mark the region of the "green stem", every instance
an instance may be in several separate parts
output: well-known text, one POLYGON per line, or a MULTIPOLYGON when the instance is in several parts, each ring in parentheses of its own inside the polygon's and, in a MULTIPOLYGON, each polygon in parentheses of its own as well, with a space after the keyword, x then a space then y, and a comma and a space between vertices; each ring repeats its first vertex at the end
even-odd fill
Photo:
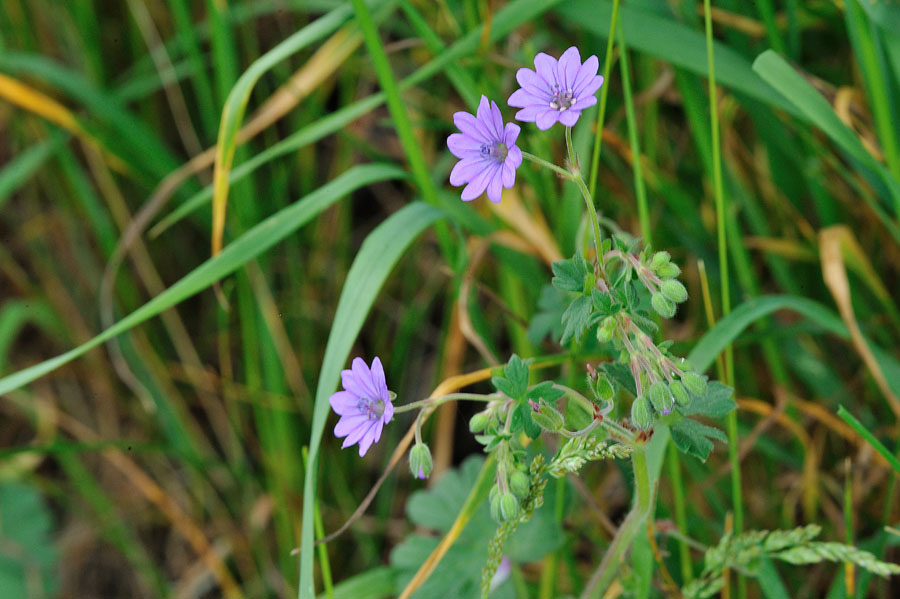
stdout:
POLYGON ((641 234, 648 245, 652 244, 646 191, 642 171, 641 152, 633 100, 629 62, 625 37, 620 24, 618 31, 622 81, 629 141, 632 157, 632 163, 634 182, 641 228, 641 234))
MULTIPOLYGON (((704 0, 705 28, 709 77, 709 95, 714 186, 717 223, 718 256, 720 268, 720 277, 721 297, 723 316, 730 314, 730 293, 728 255, 726 229, 726 206, 723 187, 715 66, 710 0, 704 0)), ((743 530, 742 486, 738 444, 739 444, 736 410, 727 415, 727 428, 729 444, 729 458, 731 469, 731 487, 734 517, 734 534, 739 535, 743 530)), ((725 384, 734 386, 733 348, 729 344, 725 350, 725 384)), ((746 580, 742 577, 738 577, 738 598, 742 599, 746 597, 746 580)))
POLYGON ((590 579, 581 595, 581 599, 587 599, 600 596, 608 587, 618 573, 619 563, 650 513, 652 505, 652 500, 646 454, 644 445, 636 445, 631 456, 634 471, 636 500, 634 506, 620 526, 607 551, 600 565, 590 579))
POLYGON ((580 174, 577 178, 572 178, 581 191, 587 208, 590 220, 592 224, 597 260, 600 265, 602 270, 605 270, 602 251, 602 235, 599 226, 599 219, 594 204, 592 196, 580 174))
MULTIPOLYGON (((580 170, 573 164, 574 172, 569 172, 554 164, 532 154, 522 151, 523 157, 541 166, 549 169, 553 171, 563 178, 572 181, 578 185, 584 199, 592 225, 597 259, 603 268, 601 248, 602 235, 600 230, 598 217, 591 194, 581 176, 580 170)), ((567 130, 567 143, 569 154, 573 156, 574 152, 571 148, 571 138, 567 130)))
POLYGON ((569 168, 572 171, 579 169, 572 139, 571 127, 565 127, 565 137, 567 149, 568 156, 569 168))
POLYGON ((561 177, 570 180, 574 180, 574 176, 568 171, 548 161, 530 153, 522 151, 522 153, 524 158, 553 171, 561 177))
POLYGON ((591 163, 590 176, 590 195, 593 196, 596 190, 599 166, 599 160, 602 143, 602 135, 606 109, 609 84, 608 84, 612 61, 613 48, 617 26, 617 20, 619 4, 619 0, 613 0, 612 12, 603 74, 604 84, 601 88, 600 103, 597 120, 591 163))

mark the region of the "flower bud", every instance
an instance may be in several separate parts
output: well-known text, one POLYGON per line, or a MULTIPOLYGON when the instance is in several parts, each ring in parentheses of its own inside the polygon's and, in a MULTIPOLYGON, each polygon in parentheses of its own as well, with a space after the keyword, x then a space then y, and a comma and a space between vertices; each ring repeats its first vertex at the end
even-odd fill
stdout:
POLYGON ((678 405, 684 407, 690 403, 690 396, 684 385, 679 381, 673 381, 670 385, 670 390, 675 400, 678 405))
POLYGON ((664 318, 669 318, 673 317, 676 311, 675 303, 661 293, 654 293, 651 298, 651 304, 653 308, 658 314, 664 318))
POLYGON ((641 396, 641 397, 636 398, 632 404, 631 413, 631 418, 634 425, 642 430, 647 430, 651 428, 653 423, 653 417, 650 405, 648 401, 645 397, 641 396))
POLYGON ((612 401, 614 394, 614 390, 610 382, 606 376, 600 374, 594 383, 593 388, 595 395, 600 399, 606 401, 612 401))
POLYGON ((422 443, 417 443, 410 452, 409 461, 410 469, 412 473, 416 478, 423 479, 427 478, 433 470, 433 460, 428 446, 422 443))
POLYGON ((514 470, 509 478, 509 485, 513 493, 522 499, 528 495, 530 488, 530 481, 528 475, 519 470, 514 470))
MULTIPOLYGON (((490 507, 491 517, 497 522, 502 522, 501 514, 500 509, 500 492, 492 495, 490 502, 490 507)), ((497 489, 496 485, 493 489, 497 489)))
POLYGON ((692 393, 699 396, 705 396, 707 389, 707 384, 706 377, 693 372, 685 372, 681 378, 682 381, 685 387, 692 393))
POLYGON ((668 414, 671 410, 673 402, 668 387, 664 382, 656 381, 650 387, 648 394, 652 405, 656 412, 664 415, 668 414))
POLYGON ((479 412, 472 416, 469 422, 469 428, 470 432, 474 433, 478 433, 483 431, 486 427, 489 421, 488 413, 484 412, 479 412))
POLYGON ((609 316, 602 321, 600 326, 598 327, 597 334, 598 341, 605 343, 611 341, 616 327, 616 318, 609 316))
POLYGON ((687 290, 682 283, 675 279, 670 279, 663 282, 660 288, 662 294, 663 294, 669 299, 677 304, 685 301, 688 296, 687 290))
POLYGON ((649 264, 650 270, 657 271, 661 267, 665 265, 670 263, 670 254, 665 251, 659 251, 654 254, 649 264))
POLYGON ((675 264, 670 262, 659 267, 656 271, 657 275, 662 278, 673 278, 679 276, 682 270, 675 264))
POLYGON ((516 519, 519 515, 519 505, 515 496, 511 492, 507 491, 499 495, 499 510, 500 520, 503 522, 508 522, 516 519))
POLYGON ((563 428, 564 424, 564 419, 561 413, 541 398, 538 411, 532 413, 533 420, 543 429, 549 432, 557 432, 563 428))

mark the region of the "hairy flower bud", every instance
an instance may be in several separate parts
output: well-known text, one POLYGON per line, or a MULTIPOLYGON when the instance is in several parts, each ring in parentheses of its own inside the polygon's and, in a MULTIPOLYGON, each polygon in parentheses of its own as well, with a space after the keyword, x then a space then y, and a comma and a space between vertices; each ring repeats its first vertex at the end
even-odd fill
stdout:
POLYGON ((519 515, 519 505, 517 499, 511 492, 508 491, 503 493, 499 497, 499 510, 500 520, 503 522, 507 522, 516 519, 519 515))
POLYGON ((410 469, 412 473, 416 478, 423 479, 427 478, 433 470, 433 460, 428 446, 422 443, 417 443, 410 452, 409 461, 410 469))
MULTIPOLYGON (((500 494, 498 489, 498 493, 492 493, 490 500, 490 508, 491 516, 495 521, 499 522, 503 521, 501 517, 500 508, 500 494)), ((492 490, 499 488, 495 486, 492 490)))
POLYGON ((489 415, 485 412, 479 412, 472 416, 469 422, 469 428, 470 432, 475 433, 479 433, 483 431, 486 427, 489 421, 489 415))
POLYGON ((682 270, 675 264, 670 262, 659 267, 656 271, 657 275, 662 278, 673 278, 679 276, 682 270))
POLYGON ((530 481, 528 475, 520 470, 514 470, 509 478, 509 486, 513 493, 520 498, 524 498, 528 495, 530 488, 530 481))
POLYGON ((593 385, 593 390, 597 398, 604 401, 612 401, 614 394, 614 390, 610 382, 607 377, 603 375, 599 375, 593 385))
POLYGON ((694 372, 685 372, 681 379, 685 387, 692 393, 699 396, 705 396, 707 389, 707 381, 705 376, 702 376, 694 372))
POLYGON ((557 432, 563 428, 564 424, 564 419, 561 413, 541 398, 539 405, 538 411, 532 413, 533 420, 543 429, 549 432, 557 432))
POLYGON ((676 303, 682 303, 687 299, 688 295, 687 291, 683 284, 675 279, 670 279, 663 282, 660 288, 662 294, 664 294, 667 298, 676 303))
POLYGON ((609 316, 602 321, 600 326, 598 327, 597 334, 598 341, 605 343, 611 341, 616 327, 616 318, 609 316))
POLYGON ((670 318, 674 316, 676 311, 676 304, 663 294, 658 292, 653 294, 651 298, 651 304, 653 308, 658 314, 664 318, 670 318))
POLYGON ((673 381, 670 385, 670 390, 677 404, 683 407, 687 406, 690 402, 690 396, 684 385, 679 381, 673 381))
POLYGON ((648 430, 652 427, 653 421, 653 416, 649 401, 644 397, 642 396, 635 399, 632 405, 631 412, 631 418, 634 425, 642 430, 648 430))
POLYGON ((655 253, 654 253, 649 264, 649 268, 654 271, 657 271, 661 267, 665 265, 670 263, 670 254, 665 251, 660 251, 655 253))
POLYGON ((673 401, 667 385, 664 382, 658 381, 651 385, 648 394, 652 405, 656 412, 665 415, 671 411, 673 401))

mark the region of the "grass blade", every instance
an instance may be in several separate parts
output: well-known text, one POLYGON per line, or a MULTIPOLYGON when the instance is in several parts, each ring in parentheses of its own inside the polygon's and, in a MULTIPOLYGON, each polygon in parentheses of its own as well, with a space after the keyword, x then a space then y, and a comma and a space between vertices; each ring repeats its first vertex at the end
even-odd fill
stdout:
POLYGON ((348 195, 351 191, 375 182, 405 176, 405 172, 391 165, 368 165, 354 168, 297 202, 279 211, 254 227, 231 244, 218 256, 206 261, 163 292, 89 341, 65 353, 0 379, 0 396, 20 387, 77 358, 98 345, 126 331, 201 291, 236 270, 248 261, 264 252, 306 223, 337 200, 348 195))
POLYGON ((367 237, 349 271, 337 308, 318 379, 310 438, 307 474, 304 483, 304 495, 301 534, 300 569, 298 599, 315 599, 313 567, 314 553, 314 507, 317 490, 317 468, 319 449, 329 409, 328 397, 335 391, 341 370, 384 281, 403 252, 422 231, 440 218, 443 213, 434 207, 419 202, 406 206, 383 222, 367 237))

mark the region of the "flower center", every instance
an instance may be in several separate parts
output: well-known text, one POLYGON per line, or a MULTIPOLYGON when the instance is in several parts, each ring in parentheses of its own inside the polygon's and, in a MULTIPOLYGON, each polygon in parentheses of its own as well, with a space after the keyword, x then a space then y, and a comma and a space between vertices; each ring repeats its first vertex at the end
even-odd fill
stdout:
POLYGON ((552 109, 561 112, 565 111, 575 104, 576 100, 573 90, 571 89, 562 90, 558 84, 554 84, 551 89, 552 94, 549 106, 552 109))
POLYGON ((491 143, 486 143, 481 145, 481 156, 494 158, 499 162, 503 162, 506 158, 508 154, 508 147, 503 142, 495 142, 491 143))
POLYGON ((376 420, 382 417, 384 413, 385 405, 384 400, 368 398, 362 397, 358 403, 358 409, 360 413, 364 415, 370 420, 376 420))

